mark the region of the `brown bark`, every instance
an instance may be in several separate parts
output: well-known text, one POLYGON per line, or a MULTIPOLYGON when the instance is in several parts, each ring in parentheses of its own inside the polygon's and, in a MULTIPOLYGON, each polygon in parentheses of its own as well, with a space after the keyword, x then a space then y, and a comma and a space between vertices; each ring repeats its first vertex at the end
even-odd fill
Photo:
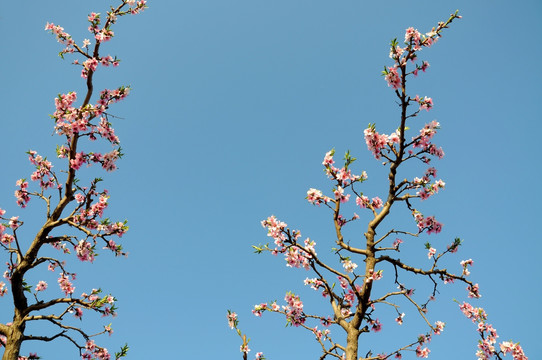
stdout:
POLYGON ((351 330, 347 332, 347 339, 346 356, 346 360, 357 360, 358 358, 358 351, 359 331, 356 329, 351 329, 351 330))
POLYGON ((24 337, 24 330, 25 326, 24 322, 18 324, 14 323, 9 327, 9 331, 7 335, 7 339, 5 349, 2 360, 18 360, 20 350, 24 337))

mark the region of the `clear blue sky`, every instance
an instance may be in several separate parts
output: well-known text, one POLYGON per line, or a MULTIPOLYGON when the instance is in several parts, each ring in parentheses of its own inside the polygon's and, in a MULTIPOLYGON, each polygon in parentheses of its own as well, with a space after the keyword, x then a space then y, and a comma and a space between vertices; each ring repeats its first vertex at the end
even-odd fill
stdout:
MULTIPOLYGON (((477 304, 486 308, 502 339, 520 341, 531 360, 542 352, 539 333, 542 266, 539 257, 542 248, 539 227, 541 195, 537 184, 541 176, 539 135, 542 130, 540 111, 542 74, 539 70, 542 5, 538 0, 511 1, 403 1, 241 0, 149 1, 149 10, 141 15, 120 19, 114 30, 117 36, 101 50, 124 60, 117 70, 100 70, 95 77, 95 89, 131 84, 134 92, 110 110, 122 119, 113 123, 126 155, 116 173, 104 174, 104 186, 112 192, 107 216, 129 220, 130 230, 123 241, 131 256, 118 260, 105 253, 91 266, 80 266, 77 291, 99 286, 119 298, 119 316, 113 321, 114 335, 102 343, 112 350, 128 341, 131 359, 177 358, 186 359, 240 359, 238 337, 226 326, 226 308, 238 311, 242 328, 251 338, 252 354, 262 350, 271 360, 314 359, 319 352, 312 335, 300 329, 284 328, 284 319, 269 313, 259 320, 249 313, 255 303, 283 298, 288 289, 303 293, 307 310, 319 308, 322 299, 303 288, 304 270, 286 268, 282 259, 252 253, 251 245, 268 241, 259 221, 273 213, 317 242, 321 252, 332 246, 331 216, 323 209, 313 208, 304 199, 308 187, 330 189, 320 167, 324 153, 335 146, 339 155, 349 148, 358 159, 354 169, 368 171, 367 193, 383 196, 386 174, 367 150, 361 134, 369 122, 388 134, 397 127, 398 114, 394 96, 379 73, 389 63, 388 44, 393 37, 403 38, 405 28, 412 26, 424 32, 458 8, 463 16, 434 47, 420 54, 432 64, 427 74, 411 82, 413 92, 433 97, 435 109, 419 119, 419 125, 437 118, 442 127, 437 139, 447 155, 436 165, 447 189, 420 206, 425 212, 435 214, 446 225, 440 236, 430 240, 438 248, 457 235, 466 241, 455 261, 473 257, 472 279, 480 284, 483 297, 477 304)), ((2 42, 0 101, 2 106, 0 207, 28 222, 28 237, 42 216, 39 209, 18 210, 13 195, 15 181, 32 173, 24 152, 32 148, 53 159, 55 145, 62 140, 52 134, 53 97, 60 93, 84 89, 78 68, 56 56, 62 47, 43 29, 47 21, 62 25, 78 42, 88 37, 86 15, 92 11, 105 13, 109 0, 32 2, 3 1, 0 5, 0 26, 2 42)), ((460 314, 451 298, 464 299, 464 285, 445 287, 432 316, 448 323, 445 333, 430 345, 433 359, 473 359, 476 345, 474 326, 460 314)), ((49 344, 25 344, 25 352, 37 350, 45 359, 65 360, 78 357, 68 342, 59 341, 49 344)), ((388 321, 379 336, 370 336, 373 352, 385 351, 397 325, 388 321)), ((1 298, 0 322, 9 322, 9 298, 1 298)), ((56 287, 55 278, 49 278, 51 288, 56 287)), ((416 317, 410 309, 405 319, 416 317)), ((424 239, 416 245, 422 251, 424 239)))

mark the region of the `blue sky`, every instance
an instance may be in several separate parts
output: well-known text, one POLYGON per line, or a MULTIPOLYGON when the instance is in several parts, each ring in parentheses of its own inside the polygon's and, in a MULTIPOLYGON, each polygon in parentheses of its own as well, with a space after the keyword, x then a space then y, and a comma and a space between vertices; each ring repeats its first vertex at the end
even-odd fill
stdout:
MULTIPOLYGON (((104 253, 91 267, 73 262, 78 271, 77 291, 99 286, 119 298, 119 316, 113 321, 114 335, 102 343, 112 350, 128 341, 131 359, 164 358, 240 358, 238 337, 226 326, 226 308, 238 312, 243 330, 252 338, 251 348, 275 360, 315 358, 318 351, 312 335, 299 329, 285 328, 283 319, 270 313, 258 320, 249 313, 254 304, 284 297, 288 289, 305 294, 306 309, 321 309, 321 299, 304 289, 302 280, 311 275, 303 270, 285 268, 283 259, 253 254, 251 245, 268 241, 260 221, 273 213, 317 242, 322 253, 332 246, 332 223, 328 211, 310 206, 304 199, 308 187, 331 189, 320 168, 324 153, 334 147, 339 155, 348 149, 358 158, 353 169, 370 174, 364 192, 384 196, 386 172, 366 149, 362 135, 367 123, 376 123, 379 130, 390 134, 397 126, 398 114, 394 96, 379 73, 390 63, 388 43, 395 37, 401 38, 409 25, 425 32, 458 8, 463 16, 432 49, 424 50, 420 57, 432 64, 427 73, 410 82, 412 93, 433 97, 435 109, 418 118, 419 126, 436 118, 442 128, 436 139, 447 155, 436 165, 447 189, 420 206, 425 212, 435 214, 445 225, 442 234, 430 240, 437 248, 458 235, 466 241, 455 261, 473 257, 472 280, 480 284, 483 297, 477 304, 486 308, 502 339, 520 341, 530 358, 542 351, 536 326, 540 321, 540 235, 538 230, 541 196, 536 185, 541 176, 539 153, 541 73, 536 66, 542 54, 538 41, 542 5, 536 0, 518 2, 500 1, 386 1, 321 1, 201 0, 197 1, 149 1, 149 9, 141 15, 121 19, 114 29, 117 36, 102 50, 123 59, 120 68, 100 70, 95 77, 95 89, 131 84, 133 94, 110 110, 120 118, 114 125, 126 155, 115 173, 103 175, 111 196, 108 217, 129 220, 130 230, 123 240, 131 256, 118 260, 104 253)), ((2 104, 0 207, 26 220, 29 237, 44 214, 36 201, 28 210, 17 209, 13 195, 15 181, 32 173, 25 152, 31 148, 53 159, 55 145, 62 140, 52 135, 53 98, 59 93, 84 90, 80 70, 57 56, 62 47, 43 29, 47 21, 63 26, 78 42, 88 37, 86 15, 92 11, 105 13, 110 1, 52 1, 32 3, 10 1, 0 4, 3 55, 0 61, 0 96, 2 104)), ((466 291, 460 285, 444 288, 432 317, 448 323, 444 335, 431 343, 433 359, 474 358, 476 336, 473 325, 461 315, 451 298, 463 299, 466 291)), ((66 341, 47 344, 25 344, 25 351, 38 351, 45 359, 75 359, 76 353, 66 341)), ((375 353, 392 349, 385 347, 397 329, 389 320, 380 334, 369 338, 375 353)), ((9 322, 9 297, 1 299, 0 321, 9 322)), ((397 210, 396 219, 410 225, 410 214, 397 210)), ((424 254, 423 245, 426 238, 411 246, 424 254)), ((416 317, 410 309, 406 317, 416 317)))

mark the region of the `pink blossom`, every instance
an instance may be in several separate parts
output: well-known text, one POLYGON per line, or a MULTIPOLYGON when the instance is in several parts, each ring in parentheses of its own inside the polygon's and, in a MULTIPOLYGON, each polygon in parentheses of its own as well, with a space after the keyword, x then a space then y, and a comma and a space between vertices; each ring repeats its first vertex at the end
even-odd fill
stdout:
POLYGON ((321 286, 322 288, 324 283, 320 280, 316 278, 313 278, 311 279, 307 277, 304 281, 304 285, 310 285, 312 289, 317 290, 318 290, 321 286))
POLYGON ((330 150, 330 151, 326 153, 324 159, 322 163, 325 166, 329 166, 333 164, 334 164, 333 156, 334 154, 334 150, 330 150))
POLYGON ((332 318, 328 316, 327 318, 323 318, 321 319, 321 323, 324 327, 328 327, 335 322, 333 320, 332 318))
POLYGON ((382 327, 381 323, 379 322, 378 318, 375 320, 370 321, 371 326, 371 330, 375 332, 377 332, 381 331, 382 327))
POLYGON ((353 262, 348 259, 349 260, 345 260, 341 263, 343 263, 343 266, 346 272, 352 273, 358 266, 357 264, 353 262))
POLYGON ((309 260, 312 256, 305 251, 296 247, 289 247, 285 254, 286 266, 298 268, 302 267, 309 271, 310 268, 310 264, 309 260))
POLYGON ((440 335, 444 328, 445 327, 445 323, 441 321, 437 321, 435 324, 434 334, 440 335))
POLYGON ((366 282, 370 282, 374 280, 378 280, 382 279, 382 276, 383 270, 379 270, 376 272, 375 272, 372 270, 369 271, 369 276, 366 280, 366 282))
POLYGON ((83 194, 79 193, 77 193, 76 195, 75 193, 75 197, 74 195, 76 201, 81 204, 82 203, 85 201, 85 196, 83 194))
POLYGON ((362 208, 367 208, 370 204, 369 198, 363 195, 360 197, 356 197, 356 205, 360 206, 362 208))
POLYGON ((286 301, 288 305, 283 307, 286 314, 287 319, 288 323, 296 327, 300 325, 305 323, 305 316, 303 312, 303 304, 298 295, 288 292, 285 297, 285 301, 286 301))
POLYGON ((89 73, 89 72, 93 71, 92 72, 96 71, 98 64, 98 60, 95 58, 90 58, 83 62, 83 68, 81 73, 81 77, 83 78, 87 78, 89 73))
POLYGON ((431 247, 428 252, 428 257, 430 260, 432 256, 433 257, 436 253, 436 249, 435 249, 431 247))
POLYGON ((477 284, 473 284, 475 285, 470 285, 467 287, 468 293, 469 291, 468 297, 471 298, 481 298, 482 295, 479 292, 479 285, 477 284))
POLYGON ((378 209, 382 207, 383 205, 383 204, 382 200, 378 197, 375 197, 371 199, 372 203, 371 204, 374 209, 378 209))
POLYGON ((340 284, 341 288, 343 289, 347 289, 348 285, 348 280, 345 278, 341 276, 338 276, 338 277, 340 284))
POLYGON ((78 244, 79 245, 74 246, 74 249, 76 252, 77 257, 82 261, 88 261, 93 262, 94 258, 94 251, 93 247, 90 243, 85 240, 80 240, 78 244))
POLYGON ((401 313, 395 320, 399 325, 402 325, 403 323, 403 319, 405 315, 405 313, 401 313))
POLYGON ((60 288, 66 295, 70 295, 74 293, 75 288, 64 273, 61 273, 59 278, 58 281, 60 288))
POLYGON ((76 307, 74 316, 77 318, 81 319, 83 315, 83 310, 81 308, 77 308, 76 307))
POLYGON ((28 186, 28 182, 24 181, 24 179, 21 179, 16 182, 16 186, 20 187, 21 188, 15 191, 15 196, 17 200, 17 204, 22 208, 25 208, 27 204, 30 200, 30 198, 29 194, 27 190, 28 186))
POLYGON ((39 281, 35 289, 36 292, 42 291, 46 290, 47 286, 47 283, 44 281, 39 281))
POLYGON ((99 21, 100 14, 98 13, 92 12, 92 13, 88 15, 88 21, 92 22, 97 21, 99 21))
POLYGON ((430 352, 430 350, 426 347, 422 349, 421 346, 418 346, 416 349, 416 356, 419 357, 423 358, 427 358, 430 352))
POLYGON ((228 326, 232 329, 234 329, 236 326, 237 318, 237 314, 234 312, 229 312, 227 316, 228 322, 228 326))
POLYGON ((433 103, 432 99, 426 96, 422 99, 421 99, 417 96, 416 98, 420 106, 419 109, 428 111, 433 108, 433 103))
POLYGON ((437 221, 436 220, 433 216, 427 217, 423 217, 423 215, 418 211, 413 211, 413 215, 417 224, 420 233, 426 229, 428 234, 435 233, 439 233, 442 229, 442 224, 437 221))
POLYGON ((8 290, 5 283, 2 281, 0 281, 0 297, 2 297, 6 294, 8 290))
POLYGON ((376 159, 380 159, 382 151, 388 143, 389 139, 387 135, 384 134, 380 135, 377 131, 376 133, 373 125, 364 130, 364 136, 368 149, 372 152, 376 159))
POLYGON ((463 268, 462 276, 469 276, 470 274, 469 270, 468 269, 469 264, 471 267, 473 264, 473 260, 471 259, 467 259, 469 260, 464 260, 460 262, 460 263, 463 268))
POLYGON ((5 245, 8 245, 12 243, 15 239, 11 234, 7 234, 5 233, 0 236, 0 242, 5 245))
POLYGON ((267 310, 267 303, 262 303, 258 305, 255 305, 253 310, 252 311, 253 314, 258 317, 261 317, 262 313, 266 310, 267 310))
POLYGON ((313 188, 312 188, 307 191, 307 195, 306 199, 312 204, 319 205, 323 203, 327 203, 332 200, 328 197, 323 195, 321 191, 313 188))
POLYGON ((344 195, 344 190, 341 186, 337 186, 337 188, 338 189, 334 190, 335 199, 341 201, 339 202, 344 203, 348 201, 350 197, 350 194, 344 195))
POLYGON ((394 67, 387 67, 387 70, 384 71, 385 77, 386 82, 387 80, 388 86, 390 86, 394 89, 398 89, 400 88, 402 83, 401 78, 397 71, 397 66, 392 66, 394 67))
POLYGON ((389 142, 394 143, 395 143, 399 144, 400 140, 400 132, 401 131, 397 130, 388 136, 390 137, 388 138, 389 142))
POLYGON ((70 160, 70 167, 75 170, 79 170, 82 164, 84 164, 86 160, 85 159, 84 155, 86 155, 82 152, 80 152, 75 155, 75 158, 70 160))
POLYGON ((421 39, 421 35, 419 31, 411 27, 410 27, 406 29, 405 36, 405 43, 414 45, 414 50, 418 51, 419 50, 421 49, 420 45, 421 39))

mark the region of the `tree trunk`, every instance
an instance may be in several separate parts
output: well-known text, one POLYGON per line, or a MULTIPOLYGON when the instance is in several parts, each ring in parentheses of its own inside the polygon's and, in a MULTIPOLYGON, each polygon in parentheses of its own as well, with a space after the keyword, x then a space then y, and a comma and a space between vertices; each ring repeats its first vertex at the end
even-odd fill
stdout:
POLYGON ((358 360, 358 345, 359 335, 358 331, 349 331, 347 334, 346 358, 346 360, 358 360))
POLYGON ((7 339, 5 349, 2 360, 18 360, 20 349, 23 341, 24 335, 24 325, 18 327, 11 324, 9 333, 7 339))

